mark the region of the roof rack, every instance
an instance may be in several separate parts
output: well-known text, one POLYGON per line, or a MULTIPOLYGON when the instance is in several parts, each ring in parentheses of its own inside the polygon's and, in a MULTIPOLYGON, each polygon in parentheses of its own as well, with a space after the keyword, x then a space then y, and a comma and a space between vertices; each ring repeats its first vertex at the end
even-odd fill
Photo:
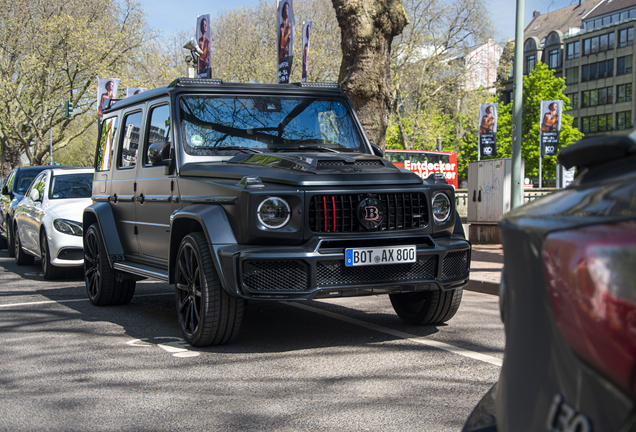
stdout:
POLYGON ((302 88, 304 87, 317 88, 331 88, 336 89, 340 88, 339 84, 331 82, 322 83, 314 82, 298 82, 293 84, 297 85, 302 88))

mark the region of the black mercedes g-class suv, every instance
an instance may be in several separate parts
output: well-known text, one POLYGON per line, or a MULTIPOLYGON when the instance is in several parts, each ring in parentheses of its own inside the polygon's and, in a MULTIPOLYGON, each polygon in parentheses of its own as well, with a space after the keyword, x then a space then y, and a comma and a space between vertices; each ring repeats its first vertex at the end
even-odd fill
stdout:
POLYGON ((150 278, 175 284, 177 318, 185 339, 194 346, 229 343, 239 334, 245 300, 303 300, 388 293, 399 318, 410 324, 437 324, 449 320, 459 308, 463 286, 469 281, 470 245, 457 230, 453 188, 440 175, 425 180, 382 159, 382 150, 368 141, 347 97, 335 85, 310 83, 277 85, 225 83, 220 80, 177 79, 167 87, 155 89, 109 104, 100 125, 93 186, 93 204, 84 211, 85 278, 88 296, 94 305, 127 304, 132 298, 137 280, 150 278))

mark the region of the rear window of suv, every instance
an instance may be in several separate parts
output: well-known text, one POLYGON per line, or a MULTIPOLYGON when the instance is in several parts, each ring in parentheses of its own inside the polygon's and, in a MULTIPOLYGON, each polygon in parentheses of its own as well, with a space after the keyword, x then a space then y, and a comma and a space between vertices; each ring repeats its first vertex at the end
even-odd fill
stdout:
POLYGON ((242 96, 230 97, 182 96, 179 103, 181 140, 187 153, 193 155, 213 155, 224 154, 233 147, 247 148, 262 152, 283 150, 300 146, 319 146, 342 151, 365 152, 362 140, 349 110, 342 100, 306 97, 252 97, 242 96))

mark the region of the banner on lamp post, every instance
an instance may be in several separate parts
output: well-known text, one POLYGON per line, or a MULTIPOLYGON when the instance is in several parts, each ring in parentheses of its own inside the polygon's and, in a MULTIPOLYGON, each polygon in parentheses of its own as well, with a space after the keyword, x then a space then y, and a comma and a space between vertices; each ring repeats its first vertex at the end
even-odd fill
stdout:
POLYGON ((210 66, 211 62, 210 37, 210 14, 206 14, 197 16, 196 37, 198 45, 202 52, 197 62, 197 78, 211 78, 211 70, 210 66))
POLYGON ((136 87, 138 88, 133 88, 127 87, 126 90, 126 97, 128 97, 139 94, 147 90, 146 88, 142 88, 136 87))
POLYGON ((540 134, 541 156, 550 156, 558 154, 559 144, 559 136, 561 128, 562 111, 563 101, 559 100, 554 101, 541 101, 541 116, 540 134))
POLYGON ((301 82, 307 82, 308 64, 308 55, 310 43, 310 38, 312 27, 313 21, 309 21, 303 24, 302 35, 302 44, 303 48, 302 55, 302 67, 301 82))
POLYGON ((294 32, 295 21, 294 17, 292 0, 277 0, 277 45, 278 49, 277 62, 277 83, 289 83, 293 60, 294 32))
POLYGON ((480 157, 497 157, 497 149, 496 138, 498 115, 498 104, 480 104, 479 111, 479 116, 480 120, 478 140, 480 157))
POLYGON ((97 94, 98 114, 98 118, 100 122, 102 118, 102 112, 104 104, 107 100, 116 98, 118 89, 119 79, 113 78, 109 78, 105 79, 97 79, 97 94))

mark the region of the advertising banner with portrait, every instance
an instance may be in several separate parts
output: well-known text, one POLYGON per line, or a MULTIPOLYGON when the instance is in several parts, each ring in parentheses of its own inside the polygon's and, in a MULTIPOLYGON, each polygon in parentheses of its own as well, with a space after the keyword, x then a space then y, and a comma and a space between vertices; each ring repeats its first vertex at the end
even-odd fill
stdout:
POLYGON ((197 78, 211 78, 211 71, 210 67, 211 61, 210 38, 210 14, 206 14, 197 16, 196 39, 198 44, 202 52, 197 63, 197 78))
POLYGON ((146 88, 133 88, 127 87, 126 92, 126 97, 130 97, 131 96, 136 95, 143 92, 147 90, 146 88))
POLYGON ((97 79, 97 98, 98 114, 98 118, 101 122, 102 116, 102 111, 104 104, 107 99, 115 99, 117 95, 119 79, 113 78, 109 78, 105 79, 97 79))
POLYGON ((310 43, 310 38, 312 26, 313 21, 309 21, 303 24, 302 35, 302 44, 303 48, 302 55, 302 67, 301 82, 307 82, 308 60, 308 55, 310 43))
POLYGON ((292 0, 277 0, 277 45, 278 49, 277 62, 278 69, 277 74, 277 83, 289 83, 293 60, 294 32, 295 21, 294 17, 292 0))
POLYGON ((555 155, 558 153, 559 145, 559 136, 561 128, 562 109, 563 101, 558 100, 556 101, 541 101, 541 116, 540 134, 541 156, 548 156, 555 155))
POLYGON ((498 109, 498 104, 480 104, 479 111, 479 117, 480 121, 479 126, 478 142, 479 146, 479 155, 482 157, 497 157, 496 133, 497 131, 498 109))

